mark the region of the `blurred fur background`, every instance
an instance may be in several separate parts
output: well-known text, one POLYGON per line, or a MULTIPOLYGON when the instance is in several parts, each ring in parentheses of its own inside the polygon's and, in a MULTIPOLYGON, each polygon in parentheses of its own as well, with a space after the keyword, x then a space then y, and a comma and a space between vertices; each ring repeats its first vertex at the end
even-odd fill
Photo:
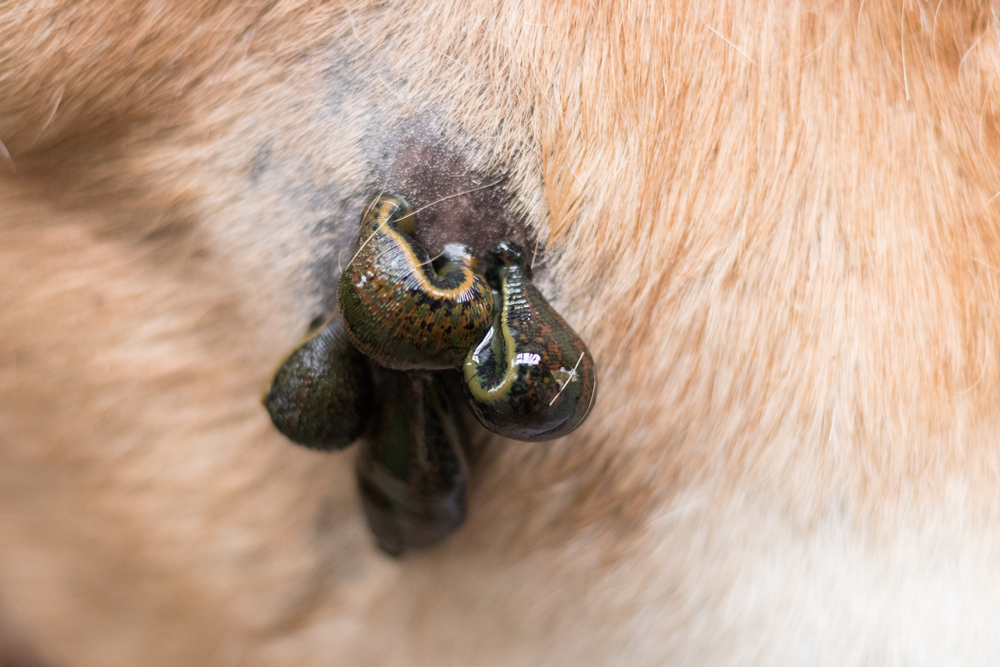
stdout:
POLYGON ((970 2, 641 2, 634 0, 297 2, 25 0, 0 5, 0 597, 17 639, 0 639, 0 652, 27 644, 50 665, 736 665, 993 664, 1000 635, 998 284, 1000 33, 996 5, 970 2), (421 204, 494 183, 426 210, 429 243, 499 232, 538 240, 542 289, 594 352, 602 386, 588 424, 563 440, 533 446, 488 439, 474 471, 468 524, 442 547, 396 563, 376 553, 357 507, 352 452, 326 456, 291 446, 272 429, 258 399, 273 369, 314 318, 331 308, 336 276, 351 254, 361 201, 384 187, 421 204))

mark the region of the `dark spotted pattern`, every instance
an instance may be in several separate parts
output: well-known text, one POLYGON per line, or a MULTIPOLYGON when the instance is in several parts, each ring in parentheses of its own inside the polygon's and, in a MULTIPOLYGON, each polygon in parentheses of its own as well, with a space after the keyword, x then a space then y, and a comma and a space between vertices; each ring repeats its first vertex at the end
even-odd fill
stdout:
POLYGON ((373 400, 372 385, 367 363, 347 338, 341 317, 335 314, 309 335, 280 366, 274 376, 264 403, 277 429, 292 441, 310 448, 326 450, 344 449, 364 432, 373 400))
POLYGON ((468 351, 480 341, 489 327, 492 318, 493 296, 485 280, 473 271, 476 262, 466 248, 457 244, 447 245, 438 261, 433 263, 425 250, 411 238, 415 225, 414 214, 405 202, 393 196, 379 196, 362 214, 358 253, 341 274, 338 299, 348 333, 360 351, 382 366, 397 369, 439 369, 459 367, 468 351))
POLYGON ((440 542, 462 524, 466 515, 467 471, 463 448, 467 438, 437 375, 376 369, 377 392, 381 399, 381 408, 370 437, 361 442, 357 460, 357 474, 363 509, 380 548, 389 555, 398 556, 409 550, 429 547, 440 542))
POLYGON ((468 433, 454 409, 462 400, 445 385, 446 375, 462 385, 473 414, 489 429, 508 438, 531 441, 557 438, 574 430, 587 417, 596 393, 595 366, 587 347, 534 286, 520 245, 504 241, 486 255, 485 278, 475 273, 475 260, 465 245, 449 244, 435 263, 411 237, 416 227, 412 210, 398 197, 380 196, 363 212, 358 255, 343 272, 339 288, 340 312, 318 326, 278 369, 264 402, 277 428, 294 442, 318 449, 342 449, 363 434, 355 466, 363 510, 380 549, 393 557, 437 544, 460 527, 466 517, 468 433), (407 372, 392 369, 437 369, 407 372), (463 371, 440 370, 462 366, 463 371))
POLYGON ((535 441, 561 437, 575 429, 588 415, 596 395, 596 372, 593 358, 583 341, 549 304, 534 285, 521 248, 516 243, 502 243, 486 256, 486 279, 499 295, 493 326, 480 344, 468 354, 463 367, 469 406, 483 425, 496 433, 513 439, 535 441))

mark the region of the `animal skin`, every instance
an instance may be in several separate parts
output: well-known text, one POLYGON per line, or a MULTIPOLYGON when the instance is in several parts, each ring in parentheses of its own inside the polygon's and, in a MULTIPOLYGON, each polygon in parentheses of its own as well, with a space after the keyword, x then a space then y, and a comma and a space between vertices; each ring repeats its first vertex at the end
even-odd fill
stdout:
POLYGON ((5 622, 52 667, 420 665, 993 665, 1000 642, 1000 10, 988 3, 858 0, 845 2, 570 0, 413 1, 17 0, 0 4, 0 591, 5 622), (314 320, 334 309, 339 272, 352 260, 361 206, 378 192, 396 193, 421 212, 417 238, 433 254, 452 241, 480 253, 508 239, 532 252, 536 285, 591 350, 602 385, 588 421, 564 439, 524 444, 478 432, 465 524, 441 546, 393 560, 378 552, 358 504, 353 449, 329 454, 293 446, 275 430, 259 400, 273 372, 314 320))

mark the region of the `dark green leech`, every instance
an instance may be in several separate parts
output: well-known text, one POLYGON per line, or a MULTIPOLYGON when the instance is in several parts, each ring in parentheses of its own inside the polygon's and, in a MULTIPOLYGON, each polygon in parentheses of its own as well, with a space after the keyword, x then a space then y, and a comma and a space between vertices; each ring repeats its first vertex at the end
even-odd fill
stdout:
POLYGON ((376 369, 376 380, 382 406, 370 437, 362 441, 358 451, 357 474, 363 509, 380 548, 389 555, 398 556, 409 550, 429 547, 440 542, 463 523, 466 513, 467 467, 463 451, 466 436, 437 377, 429 374, 376 369))
POLYGON ((569 433, 584 421, 595 399, 596 387, 596 371, 593 359, 583 341, 549 304, 534 285, 521 248, 516 243, 502 243, 486 256, 486 276, 491 286, 499 292, 501 300, 497 305, 493 326, 480 344, 468 354, 463 367, 467 399, 471 409, 482 424, 494 432, 513 439, 533 441, 557 438, 569 433))
POLYGON ((439 369, 459 367, 468 351, 478 343, 489 327, 492 317, 493 294, 484 279, 473 271, 474 259, 463 245, 447 244, 437 270, 426 252, 411 237, 415 229, 414 214, 403 200, 390 196, 380 196, 366 209, 362 217, 358 253, 341 274, 338 297, 348 332, 358 349, 381 366, 398 369, 439 369))
POLYGON ((345 448, 364 432, 373 401, 372 385, 368 364, 347 338, 341 317, 335 314, 305 339, 278 368, 263 402, 278 430, 295 443, 314 449, 333 450, 345 448))

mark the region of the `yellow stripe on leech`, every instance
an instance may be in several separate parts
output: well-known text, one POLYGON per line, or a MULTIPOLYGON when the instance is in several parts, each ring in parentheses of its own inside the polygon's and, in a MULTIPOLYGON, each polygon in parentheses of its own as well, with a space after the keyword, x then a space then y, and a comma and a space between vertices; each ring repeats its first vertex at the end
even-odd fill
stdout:
POLYGON ((396 244, 404 249, 405 261, 411 269, 417 280, 421 290, 434 297, 445 299, 454 300, 468 293, 474 284, 475 276, 471 269, 466 268, 464 281, 457 287, 450 289, 444 289, 434 286, 427 278, 424 272, 424 264, 417 261, 417 257, 412 245, 399 230, 391 226, 387 226, 386 234, 393 238, 396 244))
POLYGON ((501 383, 493 388, 484 388, 478 375, 474 374, 468 383, 470 391, 482 402, 495 402, 507 400, 507 396, 518 375, 518 368, 512 362, 516 353, 514 342, 509 329, 509 311, 510 297, 508 287, 508 281, 505 277, 502 282, 503 304, 501 311, 501 321, 500 332, 504 339, 505 347, 505 364, 506 370, 501 383))

